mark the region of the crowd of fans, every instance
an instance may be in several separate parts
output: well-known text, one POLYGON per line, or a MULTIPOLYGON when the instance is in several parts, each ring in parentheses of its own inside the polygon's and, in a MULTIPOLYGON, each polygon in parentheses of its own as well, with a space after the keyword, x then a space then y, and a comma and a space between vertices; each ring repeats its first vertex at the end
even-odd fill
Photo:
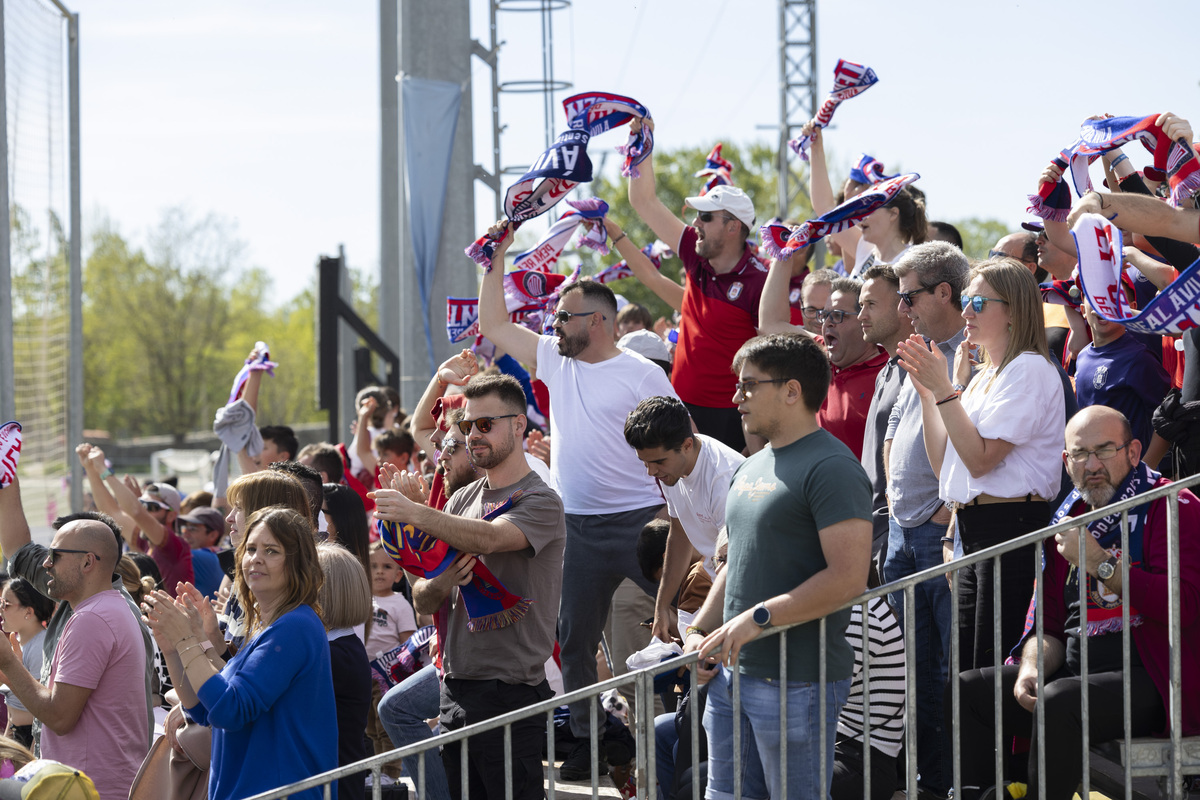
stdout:
MULTIPOLYGON (((0 430, 0 541, 6 561, 0 654, 7 722, 0 769, 15 771, 36 754, 86 773, 100 797, 244 797, 537 703, 626 670, 653 641, 700 653, 697 697, 687 696, 685 679, 664 692, 656 729, 658 797, 689 797, 697 781, 709 798, 744 797, 862 797, 867 749, 872 798, 890 798, 904 777, 906 651, 913 652, 918 788, 929 798, 951 793, 951 732, 961 734, 963 796, 1007 795, 991 769, 996 725, 1014 746, 1003 777, 1066 799, 1079 783, 1082 652, 1087 652, 1093 742, 1123 733, 1122 685, 1130 686, 1133 733, 1199 732, 1200 500, 1180 492, 1180 584, 1166 582, 1166 503, 1154 500, 1130 511, 1130 552, 1121 553, 1119 518, 1110 517, 1047 542, 1039 576, 1031 546, 962 568, 954 582, 937 575, 914 588, 851 610, 836 610, 858 594, 1156 487, 1200 469, 1200 361, 1193 329, 1179 336, 1129 332, 1080 295, 1068 222, 1048 215, 998 239, 984 260, 969 259, 952 224, 926 220, 926 197, 912 184, 824 242, 836 263, 819 266, 813 244, 775 261, 758 250, 754 201, 728 180, 686 200, 686 223, 658 199, 652 155, 629 182, 630 205, 684 265, 677 284, 609 218, 595 220, 633 275, 677 313, 664 321, 591 279, 564 282, 540 334, 513 318, 506 304, 503 263, 513 236, 503 220, 488 232, 497 244, 479 294, 480 353, 466 349, 443 362, 409 416, 389 387, 362 388, 350 441, 305 444, 285 424, 256 425, 258 396, 274 366, 263 344, 252 353, 214 427, 225 446, 211 486, 185 496, 173 484, 118 476, 99 446, 77 444, 93 508, 57 519, 49 548, 31 541, 20 498, 18 425, 0 430), (1182 719, 1168 717, 1167 616, 1178 603, 1183 627, 1182 719), (1044 581, 1043 694, 1038 695, 1038 640, 1026 622, 1035 579, 1044 581), (1121 603, 1131 600, 1132 667, 1122 669, 1121 603), (1045 702, 1048 772, 1041 769, 1032 712, 1045 702), (691 774, 690 718, 703 718, 701 773, 691 774), (769 627, 790 624, 783 676, 778 640, 756 641, 769 627), (741 772, 734 772, 734 713, 741 714, 741 772), (1006 687, 1003 709, 991 704, 996 669, 1006 687), (958 720, 948 700, 954 682, 963 690, 958 720), (959 676, 951 674, 951 637, 957 631, 959 676), (733 670, 740 673, 740 712, 735 712, 733 670), (823 650, 814 619, 828 618, 823 650)), ((542 797, 545 758, 570 782, 608 773, 628 793, 632 746, 617 704, 579 700, 561 714, 558 753, 546 753, 543 716, 452 745, 385 766, 383 783, 420 775, 425 798, 484 796, 542 797)), ((1164 175, 1135 169, 1119 148, 1102 155, 1112 191, 1084 195, 1072 214, 1097 213, 1123 228, 1129 297, 1142 307, 1200 256, 1200 212, 1155 199, 1164 175)), ((825 161, 824 131, 810 124, 812 203, 824 215, 871 188, 873 178, 857 170, 835 193, 825 161)), ((342 799, 366 796, 366 772, 337 782, 342 799)), ((1174 139, 1192 140, 1187 122, 1167 113, 1157 122, 1174 139)), ((1062 178, 1054 166, 1030 178, 1031 193, 1062 178)))

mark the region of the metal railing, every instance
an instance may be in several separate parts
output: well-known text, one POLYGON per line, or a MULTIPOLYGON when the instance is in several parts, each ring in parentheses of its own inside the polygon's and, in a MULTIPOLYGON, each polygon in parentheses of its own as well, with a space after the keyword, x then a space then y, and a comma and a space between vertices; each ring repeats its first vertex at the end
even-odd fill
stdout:
MULTIPOLYGON (((1000 609, 1001 556, 1119 512, 1121 516, 1121 553, 1129 552, 1129 510, 1161 498, 1167 500, 1168 582, 1175 590, 1169 603, 1168 636, 1170 655, 1168 718, 1170 725, 1170 752, 1167 787, 1171 799, 1182 796, 1184 756, 1182 729, 1180 637, 1179 491, 1200 484, 1200 474, 1027 534, 865 592, 835 611, 862 605, 863 763, 864 798, 871 797, 870 620, 866 605, 871 599, 903 591, 905 631, 914 631, 915 587, 929 580, 946 580, 946 573, 952 574, 950 669, 952 714, 960 720, 958 607, 961 569, 990 560, 994 566, 993 603, 1000 609)), ((591 787, 594 798, 599 790, 597 721, 600 695, 611 689, 633 686, 637 798, 655 797, 654 676, 696 663, 697 653, 689 653, 651 667, 617 677, 482 722, 363 760, 248 799, 274 800, 316 787, 325 787, 325 800, 331 798, 330 785, 337 779, 370 771, 374 800, 381 800, 381 770, 385 764, 454 742, 462 742, 462 797, 468 797, 468 737, 504 728, 506 798, 512 798, 511 725, 519 720, 545 716, 548 759, 548 798, 556 796, 554 709, 576 701, 596 698, 590 706, 591 787)), ((909 638, 906 644, 906 769, 904 789, 909 797, 917 797, 917 769, 915 648, 909 638)), ((995 736, 994 743, 996 786, 1003 786, 1005 746, 1001 720, 1003 645, 998 625, 993 627, 995 736)), ((1122 653, 1124 676, 1124 752, 1129 755, 1133 743, 1129 676, 1131 657, 1129 603, 1122 602, 1122 653)), ((1045 696, 1043 580, 1034 587, 1039 699, 1045 696)), ((735 776, 741 773, 740 672, 730 670, 733 699, 733 756, 735 776)), ((1088 691, 1081 691, 1083 756, 1081 798, 1090 796, 1090 746, 1088 724, 1088 691)), ((781 785, 786 785, 787 681, 780 681, 781 785)), ((821 753, 827 750, 826 662, 820 659, 819 702, 821 753)), ((951 732, 954 797, 962 797, 961 746, 958 736, 951 732)), ((787 631, 800 624, 770 628, 760 638, 779 636, 781 677, 787 674, 787 631)), ((1045 707, 1040 701, 1034 713, 1039 764, 1044 764, 1045 707)), ((699 713, 692 713, 690 732, 693 776, 696 772, 699 740, 699 713)), ((1088 684, 1088 636, 1080 636, 1081 684, 1088 684)), ((420 757, 414 782, 420 797, 425 795, 425 759, 420 757)), ((1127 765, 1124 770, 1124 798, 1132 800, 1134 770, 1127 765)), ((820 652, 826 652, 827 618, 818 619, 820 652)), ((1129 558, 1120 559, 1123 595, 1129 585, 1129 558)), ((1032 547, 1036 576, 1042 574, 1041 547, 1032 547)), ((1080 631, 1087 630, 1087 602, 1080 602, 1080 631)), ((1038 797, 1045 797, 1045 769, 1038 769, 1038 797)), ((820 759, 820 785, 830 785, 824 759, 820 759)), ((689 671, 692 696, 696 696, 698 685, 695 669, 689 671)), ((700 783, 692 780, 692 799, 700 799, 700 783)), ((1079 560, 1084 561, 1086 538, 1079 537, 1079 560)), ((733 797, 741 799, 741 785, 735 781, 733 797)))

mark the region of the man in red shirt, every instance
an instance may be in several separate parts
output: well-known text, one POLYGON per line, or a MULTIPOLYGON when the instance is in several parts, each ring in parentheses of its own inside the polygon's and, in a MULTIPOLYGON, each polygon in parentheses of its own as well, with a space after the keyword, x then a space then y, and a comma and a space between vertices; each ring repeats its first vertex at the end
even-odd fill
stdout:
MULTIPOLYGON (((640 176, 630 180, 629 199, 634 209, 655 234, 681 257, 687 278, 681 312, 681 324, 671 381, 675 390, 688 409, 700 433, 707 434, 740 451, 746 446, 741 420, 732 399, 736 381, 731 369, 732 359, 743 343, 757 335, 759 302, 767 273, 746 242, 755 225, 754 205, 744 192, 732 186, 718 186, 702 197, 687 197, 684 203, 698 212, 691 225, 684 224, 657 196, 652 155, 639 165, 640 176)), ((641 119, 630 123, 634 131, 640 130, 641 119)))
POLYGON ((830 296, 821 315, 823 336, 832 371, 832 379, 826 399, 817 415, 817 422, 850 448, 857 458, 861 459, 867 418, 877 375, 888 360, 887 352, 864 339, 862 326, 857 317, 861 309, 859 304, 860 282, 849 278, 840 278, 833 282, 830 296))

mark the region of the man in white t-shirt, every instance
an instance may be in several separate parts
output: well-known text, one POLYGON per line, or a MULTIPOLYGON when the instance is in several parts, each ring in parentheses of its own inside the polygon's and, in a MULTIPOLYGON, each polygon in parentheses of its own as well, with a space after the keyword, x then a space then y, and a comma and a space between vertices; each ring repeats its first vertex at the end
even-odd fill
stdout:
POLYGON ((693 548, 704 560, 704 569, 715 579, 715 571, 710 561, 715 552, 717 535, 725 523, 725 506, 733 474, 746 457, 716 439, 693 432, 687 408, 675 397, 652 397, 640 402, 627 418, 624 430, 625 439, 645 465, 647 473, 658 481, 667 503, 670 525, 656 600, 652 633, 664 642, 680 636, 673 623, 672 604, 693 560, 693 548))
MULTIPOLYGON (((565 507, 567 531, 561 603, 558 624, 564 686, 567 692, 593 684, 597 678, 595 655, 615 588, 628 576, 652 596, 657 588, 643 576, 636 558, 636 539, 643 526, 662 509, 663 496, 622 436, 627 415, 644 398, 657 395, 677 396, 662 369, 653 362, 615 346, 616 298, 608 287, 583 280, 563 288, 553 319, 554 335, 539 335, 510 321, 502 284, 504 256, 512 239, 503 222, 491 228, 494 235, 506 234, 495 250, 492 269, 483 277, 479 299, 480 333, 535 372, 550 390, 551 473, 565 507)), ((578 780, 590 775, 588 700, 571 703, 571 727, 580 742, 560 770, 564 780, 578 780)), ((597 717, 602 728, 605 716, 602 712, 597 717)))

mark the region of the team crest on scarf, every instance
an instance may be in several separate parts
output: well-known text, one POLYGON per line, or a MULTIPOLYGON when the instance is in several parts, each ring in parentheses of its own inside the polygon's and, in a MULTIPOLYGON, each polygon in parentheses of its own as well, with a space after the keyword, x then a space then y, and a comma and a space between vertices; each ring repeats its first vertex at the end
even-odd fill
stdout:
POLYGON ((909 173, 888 179, 874 186, 817 218, 807 221, 793 230, 779 224, 763 225, 760 231, 764 249, 775 259, 786 259, 805 246, 826 236, 848 229, 877 209, 889 202, 905 187, 921 177, 916 173, 909 173))
MULTIPOLYGON (((878 78, 872 69, 840 58, 834 70, 834 84, 832 89, 818 111, 813 121, 821 128, 828 126, 837 107, 846 100, 858 95, 878 82, 878 78)), ((803 136, 789 141, 789 145, 804 161, 808 161, 808 150, 811 144, 811 137, 803 136)))
POLYGON ((1080 284, 1084 296, 1102 318, 1121 324, 1133 332, 1156 335, 1177 335, 1200 324, 1200 258, 1186 269, 1139 312, 1134 309, 1132 288, 1126 283, 1122 268, 1122 236, 1120 230, 1102 216, 1095 214, 1084 214, 1076 223, 1072 231, 1078 253, 1080 284))

